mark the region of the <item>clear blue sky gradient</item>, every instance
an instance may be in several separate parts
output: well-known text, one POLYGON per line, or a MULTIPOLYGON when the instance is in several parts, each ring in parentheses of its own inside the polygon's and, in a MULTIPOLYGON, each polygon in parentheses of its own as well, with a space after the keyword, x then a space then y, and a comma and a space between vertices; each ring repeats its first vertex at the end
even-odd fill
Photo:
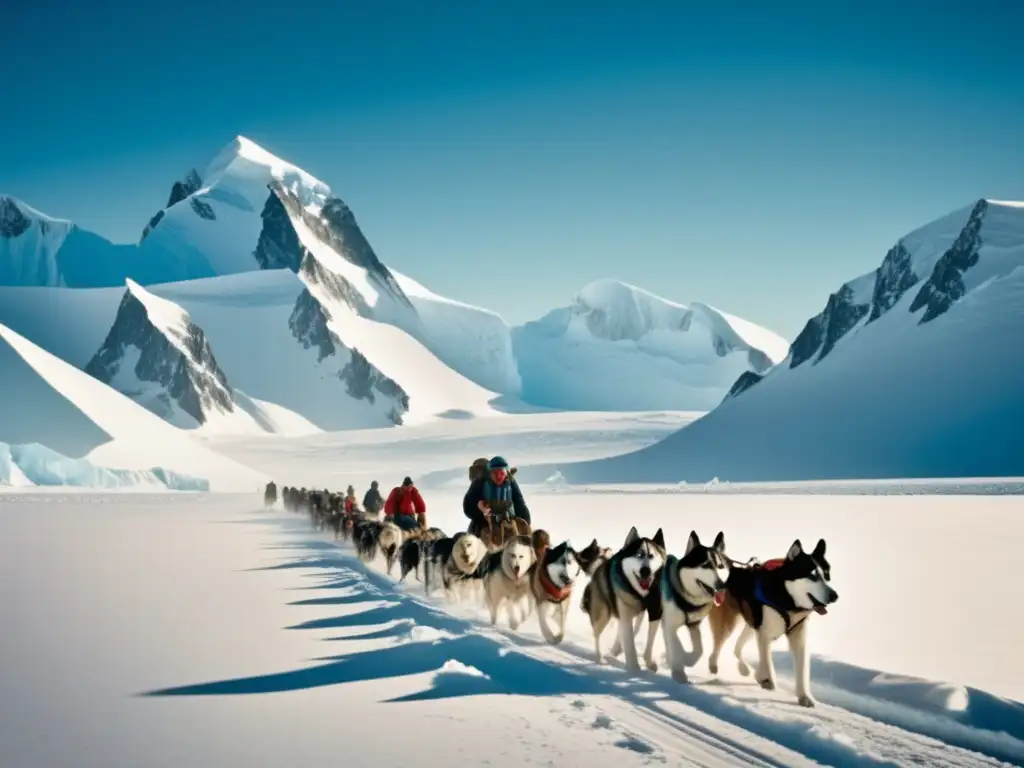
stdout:
POLYGON ((513 323, 539 317, 595 278, 617 277, 678 301, 703 300, 792 337, 843 281, 874 268, 899 235, 980 197, 1024 199, 1024 2, 634 2, 424 2, 420 0, 212 3, 185 0, 163 3, 19 2, 1 12, 6 94, 0 128, 0 190, 119 242, 136 240, 148 218, 165 202, 171 183, 193 165, 202 168, 236 133, 247 136, 326 181, 350 204, 382 260, 446 296, 494 308, 513 323))

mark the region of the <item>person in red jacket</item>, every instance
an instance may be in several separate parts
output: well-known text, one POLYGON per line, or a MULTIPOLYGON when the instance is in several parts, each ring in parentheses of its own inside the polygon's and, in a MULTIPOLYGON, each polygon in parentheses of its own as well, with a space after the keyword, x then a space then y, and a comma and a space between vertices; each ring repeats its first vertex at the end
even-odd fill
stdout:
POLYGON ((358 510, 354 488, 350 485, 347 489, 344 501, 344 509, 346 515, 351 515, 358 510))
POLYGON ((410 477, 405 477, 400 487, 393 488, 386 500, 384 510, 386 518, 405 530, 412 530, 418 527, 425 527, 425 520, 426 508, 422 497, 410 477))

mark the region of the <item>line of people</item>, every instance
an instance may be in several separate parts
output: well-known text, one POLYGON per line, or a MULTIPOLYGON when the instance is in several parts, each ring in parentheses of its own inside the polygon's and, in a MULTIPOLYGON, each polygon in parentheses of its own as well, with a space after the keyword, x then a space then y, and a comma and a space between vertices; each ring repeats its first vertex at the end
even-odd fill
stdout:
MULTIPOLYGON (((532 525, 531 515, 520 488, 514 477, 516 470, 501 455, 489 459, 478 459, 471 465, 469 473, 471 482, 463 500, 463 513, 470 522, 469 532, 478 533, 492 518, 519 518, 532 525)), ((381 494, 378 481, 374 480, 364 495, 360 510, 354 486, 348 485, 343 502, 343 509, 346 517, 362 511, 376 518, 382 511, 384 517, 404 530, 427 529, 427 508, 422 495, 410 477, 406 476, 400 485, 393 488, 385 499, 381 494)), ((271 482, 267 487, 265 499, 269 506, 276 502, 277 486, 271 482)), ((320 506, 320 492, 286 488, 285 490, 313 496, 314 506, 320 506)))

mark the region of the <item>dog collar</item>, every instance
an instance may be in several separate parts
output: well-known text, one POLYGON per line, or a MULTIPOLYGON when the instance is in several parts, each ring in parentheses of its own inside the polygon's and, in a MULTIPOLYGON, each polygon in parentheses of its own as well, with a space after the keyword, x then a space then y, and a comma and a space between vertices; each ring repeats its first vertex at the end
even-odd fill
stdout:
POLYGON ((571 594, 573 586, 572 581, 564 587, 557 587, 550 578, 542 562, 538 562, 539 574, 539 579, 541 584, 551 601, 556 603, 560 603, 566 600, 571 594))

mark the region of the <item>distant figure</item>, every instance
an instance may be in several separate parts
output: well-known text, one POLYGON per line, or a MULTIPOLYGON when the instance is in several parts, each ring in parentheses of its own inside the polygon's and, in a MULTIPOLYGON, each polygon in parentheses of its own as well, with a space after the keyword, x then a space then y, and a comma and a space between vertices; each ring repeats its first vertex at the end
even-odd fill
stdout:
POLYGON ((379 491, 378 481, 374 480, 371 484, 370 488, 363 497, 363 507, 366 512, 373 516, 378 515, 384 505, 384 500, 379 491))
POLYGON ((358 509, 354 488, 350 485, 347 489, 344 501, 344 510, 346 515, 350 515, 357 511, 358 509))
POLYGON ((272 481, 265 486, 264 499, 265 507, 273 507, 277 500, 277 485, 272 481))
POLYGON ((426 528, 426 508, 422 497, 410 477, 405 477, 401 486, 392 490, 384 506, 385 515, 388 520, 393 522, 404 530, 413 530, 420 527, 426 528))

